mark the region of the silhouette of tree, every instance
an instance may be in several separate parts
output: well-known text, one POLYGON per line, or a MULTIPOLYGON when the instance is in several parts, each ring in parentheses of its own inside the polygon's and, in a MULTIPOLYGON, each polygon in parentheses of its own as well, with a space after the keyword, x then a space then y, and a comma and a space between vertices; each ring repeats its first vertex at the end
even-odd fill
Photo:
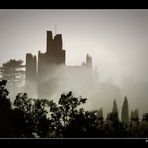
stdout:
POLYGON ((138 134, 139 126, 139 120, 138 109, 134 110, 136 111, 131 111, 131 115, 130 126, 130 130, 132 130, 132 132, 135 132, 135 135, 138 134))
POLYGON ((11 103, 9 98, 8 97, 9 92, 8 91, 6 88, 6 85, 7 81, 6 80, 2 80, 1 82, 0 80, 0 111, 9 110, 11 109, 11 103))
POLYGON ((10 120, 9 116, 10 118, 11 104, 10 99, 8 97, 9 92, 8 91, 6 88, 6 84, 7 82, 6 80, 2 80, 1 82, 0 80, 0 137, 9 137, 10 133, 10 127, 9 122, 10 124, 10 120))
POLYGON ((25 137, 33 137, 32 133, 35 131, 35 126, 33 120, 31 112, 32 114, 33 102, 33 101, 30 97, 29 99, 27 93, 19 93, 16 97, 16 99, 15 99, 13 104, 16 109, 20 110, 20 112, 23 112, 23 117, 25 120, 26 125, 27 127, 26 131, 25 135, 26 133, 25 137))
POLYGON ((117 114, 117 119, 118 117, 118 109, 117 104, 115 99, 113 102, 113 107, 112 112, 116 114, 117 114))
POLYGON ((103 107, 98 110, 96 110, 97 120, 98 125, 96 126, 100 129, 104 128, 103 127, 103 122, 104 124, 103 117, 103 107))
POLYGON ((144 113, 141 121, 139 129, 140 133, 139 132, 140 137, 144 138, 148 136, 148 113, 144 113))
POLYGON ((122 108, 121 116, 121 120, 123 124, 128 125, 129 123, 129 114, 128 101, 126 96, 124 99, 124 100, 122 108))
POLYGON ((65 129, 63 136, 66 137, 71 137, 75 138, 79 137, 83 138, 88 137, 101 137, 102 135, 102 131, 97 127, 98 125, 97 115, 97 111, 84 111, 84 109, 80 109, 78 113, 75 117, 75 118, 72 119, 65 129))
POLYGON ((45 99, 38 99, 34 100, 33 108, 31 114, 32 114, 32 118, 33 118, 36 129, 35 127, 35 134, 36 132, 38 136, 41 137, 48 137, 49 129, 49 123, 50 123, 48 118, 47 117, 48 112, 47 109, 49 106, 49 101, 45 99))
POLYGON ((11 132, 10 137, 17 138, 18 138, 32 137, 31 134, 29 134, 30 132, 28 134, 27 122, 26 124, 25 114, 22 110, 15 108, 13 109, 12 109, 10 118, 11 132))
POLYGON ((54 134, 52 134, 56 137, 62 137, 63 130, 65 130, 69 123, 74 119, 81 109, 78 110, 78 106, 80 106, 80 105, 85 103, 87 99, 85 98, 80 97, 80 98, 73 97, 72 92, 67 93, 69 94, 62 94, 59 100, 58 105, 52 101, 50 101, 49 106, 50 106, 51 118, 50 123, 51 121, 52 129, 54 130, 54 134))
POLYGON ((113 107, 112 111, 113 113, 117 113, 118 111, 116 100, 114 100, 113 103, 113 107))
POLYGON ((25 136, 29 137, 34 135, 32 134, 35 133, 40 137, 47 137, 49 129, 49 121, 47 117, 46 116, 48 112, 45 108, 49 106, 49 101, 45 99, 35 99, 29 98, 27 94, 25 93, 19 93, 14 101, 14 105, 16 108, 24 113, 24 117, 27 127, 26 131, 27 131, 25 136))
POLYGON ((49 103, 50 111, 50 119, 49 124, 50 122, 50 127, 49 131, 50 129, 49 137, 55 137, 59 138, 57 137, 62 137, 62 132, 63 128, 61 118, 62 118, 62 114, 58 105, 51 100, 49 103))
POLYGON ((23 82, 25 73, 26 72, 22 69, 26 66, 23 65, 23 61, 22 60, 18 60, 12 59, 7 62, 2 64, 2 67, 0 67, 0 73, 1 77, 0 79, 2 80, 6 80, 8 81, 7 85, 10 91, 14 93, 15 89, 20 87, 22 82, 23 82))
POLYGON ((120 122, 118 116, 118 111, 116 102, 114 99, 112 112, 107 114, 107 117, 105 121, 103 121, 103 107, 99 110, 87 111, 79 106, 86 103, 87 98, 78 97, 80 98, 73 97, 72 91, 67 94, 62 94, 57 104, 53 102, 53 100, 49 101, 45 99, 35 99, 29 98, 26 93, 19 93, 14 101, 14 108, 11 107, 11 103, 8 97, 9 92, 6 88, 7 80, 2 80, 0 83, 0 137, 5 138, 5 137, 10 138, 12 137, 17 138, 25 138, 38 137, 42 138, 51 137, 57 138, 62 137, 85 138, 89 138, 102 137, 100 138, 109 137, 115 138, 120 137, 132 138, 136 137, 138 138, 142 137, 144 138, 148 136, 148 113, 144 114, 140 123, 137 109, 131 112, 131 119, 129 125, 128 123, 129 119, 128 114, 128 102, 126 97, 125 97, 122 109, 122 113, 124 118, 126 117, 126 119, 121 119, 125 122, 120 122))
POLYGON ((126 137, 127 133, 126 134, 126 129, 123 124, 119 121, 117 111, 116 113, 112 112, 107 114, 107 118, 104 124, 104 137, 110 137, 114 138, 121 137, 126 137))
POLYGON ((59 108, 62 114, 62 119, 65 127, 67 125, 71 119, 73 119, 78 112, 77 108, 82 104, 86 103, 86 100, 88 99, 80 97, 79 99, 75 97, 73 97, 72 92, 69 92, 67 95, 63 94, 61 96, 59 100, 59 106, 60 104, 59 108))

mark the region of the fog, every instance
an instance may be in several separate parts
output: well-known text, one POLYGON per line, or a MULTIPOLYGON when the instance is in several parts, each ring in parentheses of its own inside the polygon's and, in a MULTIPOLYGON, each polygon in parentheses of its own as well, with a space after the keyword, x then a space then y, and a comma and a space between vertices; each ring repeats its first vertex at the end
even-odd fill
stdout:
MULTIPOLYGON (((87 102, 86 103, 83 107, 88 110, 98 110, 103 107, 103 114, 105 119, 107 114, 107 113, 111 112, 113 107, 113 100, 115 99, 117 103, 118 107, 119 115, 119 119, 121 116, 121 110, 123 103, 124 97, 127 96, 129 105, 129 112, 130 114, 132 110, 139 109, 139 117, 142 118, 143 113, 148 112, 148 100, 147 102, 148 96, 148 92, 147 94, 148 87, 148 83, 144 81, 135 81, 131 78, 123 78, 121 84, 115 84, 113 80, 111 78, 105 81, 106 80, 101 80, 98 73, 97 74, 93 68, 92 71, 92 75, 88 75, 88 69, 83 68, 80 64, 80 66, 74 69, 73 70, 73 66, 60 66, 56 69, 55 70, 52 76, 52 78, 50 77, 46 77, 46 81, 50 81, 50 79, 56 79, 57 81, 54 91, 50 97, 45 98, 52 99, 57 102, 60 97, 61 93, 67 93, 72 90, 74 98, 75 97, 80 97, 87 98, 87 102)), ((48 88, 53 87, 51 84, 48 88)), ((42 89, 48 89, 46 88, 42 87, 44 88, 42 89)))
MULTIPOLYGON (((147 65, 148 61, 147 55, 148 55, 148 10, 0 10, 0 65, 10 59, 21 59, 25 61, 25 55, 28 51, 36 55, 39 50, 43 52, 46 51, 46 31, 49 30, 55 31, 55 25, 57 25, 56 33, 62 34, 63 40, 63 47, 66 51, 66 66, 74 66, 81 65, 81 63, 85 61, 86 54, 88 53, 92 56, 93 62, 93 70, 97 67, 98 74, 97 79, 95 76, 95 84, 91 85, 91 84, 80 82, 83 81, 85 82, 89 79, 82 76, 84 80, 70 80, 74 78, 81 77, 80 75, 74 72, 70 77, 67 73, 67 81, 64 87, 60 88, 63 83, 63 79, 59 77, 59 85, 57 89, 57 93, 50 98, 58 98, 62 92, 69 91, 73 91, 75 96, 88 97, 87 106, 89 108, 104 108, 104 114, 111 111, 112 109, 113 100, 116 99, 120 111, 123 102, 124 96, 128 97, 130 111, 139 108, 141 114, 147 112, 148 100, 148 79, 147 75, 148 71, 147 65)), ((64 71, 62 67, 56 71, 60 70, 64 71)))
MULTIPOLYGON (((95 71, 92 70, 94 69, 89 69, 88 67, 84 67, 81 65, 79 66, 58 66, 50 68, 53 70, 49 71, 48 70, 47 66, 46 68, 46 74, 47 76, 42 77, 39 84, 40 88, 40 97, 42 98, 46 98, 50 100, 53 99, 57 104, 61 94, 65 93, 65 94, 71 91, 72 91, 74 97, 80 97, 87 98, 87 102, 86 103, 83 107, 88 110, 98 110, 103 107, 104 112, 103 113, 105 118, 107 113, 112 111, 113 103, 114 98, 117 102, 119 106, 119 110, 120 112, 121 101, 121 97, 120 88, 109 80, 107 81, 101 81, 97 79, 97 75, 95 71)), ((37 94, 35 94, 31 91, 29 95, 30 96, 37 96, 37 94)), ((32 85, 33 89, 34 88, 36 87, 32 85)))

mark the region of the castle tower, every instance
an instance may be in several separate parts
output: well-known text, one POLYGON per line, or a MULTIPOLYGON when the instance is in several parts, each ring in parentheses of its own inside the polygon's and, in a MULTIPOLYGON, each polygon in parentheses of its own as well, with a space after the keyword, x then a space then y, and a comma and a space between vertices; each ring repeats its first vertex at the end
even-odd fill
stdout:
POLYGON ((91 68, 92 66, 92 60, 91 55, 90 57, 87 53, 86 60, 86 66, 91 68))
POLYGON ((47 50, 46 48, 47 52, 48 52, 52 51, 53 45, 52 44, 53 40, 52 33, 51 31, 47 31, 47 37, 46 44, 47 50))
POLYGON ((37 92, 36 88, 37 72, 36 67, 37 69, 37 65, 36 56, 34 56, 30 53, 27 53, 26 56, 26 73, 25 77, 26 75, 25 80, 25 88, 27 92, 30 96, 35 97, 37 93, 36 90, 37 92))
POLYGON ((49 98, 56 90, 58 84, 58 80, 60 75, 59 76, 60 70, 59 72, 59 67, 63 65, 65 66, 65 50, 62 49, 62 35, 60 34, 55 35, 53 39, 52 33, 51 31, 47 31, 47 43, 46 52, 44 53, 39 52, 38 55, 38 97, 42 98, 43 97, 49 98), (57 70, 58 68, 58 72, 57 70))
POLYGON ((47 61, 52 64, 54 63, 55 64, 64 64, 65 66, 65 50, 61 49, 63 48, 62 45, 62 35, 60 34, 55 35, 53 39, 52 34, 52 32, 51 31, 47 31, 47 47, 46 51, 47 57, 47 61))

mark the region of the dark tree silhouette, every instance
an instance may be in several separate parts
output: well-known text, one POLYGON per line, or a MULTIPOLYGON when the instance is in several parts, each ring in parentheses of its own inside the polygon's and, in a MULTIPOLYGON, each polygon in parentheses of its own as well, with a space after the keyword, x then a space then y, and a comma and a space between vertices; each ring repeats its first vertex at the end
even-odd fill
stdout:
MULTIPOLYGON (((113 108, 112 112, 107 114, 107 117, 105 121, 103 119, 103 107, 99 110, 87 111, 80 107, 82 104, 86 103, 87 98, 78 97, 80 98, 73 97, 72 91, 67 94, 62 94, 57 104, 53 102, 53 100, 49 101, 45 99, 35 99, 29 98, 26 93, 19 93, 14 101, 14 106, 12 109, 10 100, 8 97, 9 92, 6 88, 7 80, 2 80, 0 83, 0 137, 3 138, 28 138, 37 137, 44 138, 49 137, 58 138, 63 137, 63 138, 67 137, 78 138, 93 138, 97 137, 100 138, 109 137, 116 138, 120 137, 131 138, 137 138, 142 137, 144 138, 148 136, 148 113, 144 114, 140 123, 138 115, 138 109, 137 109, 131 113, 131 119, 129 124, 120 122, 118 115, 118 111, 116 101, 115 103, 115 99, 113 103, 113 108)), ((127 98, 125 98, 123 105, 123 112, 126 107, 124 115, 125 118, 125 112, 127 116, 126 118, 129 118, 127 113, 128 107, 127 98)))
POLYGON ((113 102, 113 107, 112 112, 116 114, 117 114, 117 117, 119 121, 118 113, 118 109, 117 104, 115 99, 113 102))
POLYGON ((79 110, 82 110, 77 108, 80 106, 80 105, 85 103, 87 99, 85 98, 80 97, 80 98, 73 97, 72 92, 67 93, 69 94, 62 94, 59 100, 58 105, 52 101, 50 101, 49 106, 50 106, 51 118, 50 122, 51 122, 53 132, 52 136, 58 137, 62 137, 63 133, 62 135, 63 132, 72 120, 74 120, 76 116, 79 112, 79 110))
POLYGON ((78 106, 80 106, 82 104, 86 103, 86 100, 88 99, 84 98, 80 97, 80 98, 73 97, 72 92, 70 92, 67 94, 68 95, 62 94, 60 99, 59 100, 59 106, 60 104, 59 108, 61 112, 62 116, 62 119, 65 127, 68 123, 69 123, 69 121, 73 119, 78 112, 78 106))
POLYGON ((26 93, 19 93, 16 97, 15 101, 14 99, 14 104, 13 104, 15 108, 21 112, 22 112, 24 120, 25 120, 25 123, 27 128, 25 133, 25 137, 33 137, 33 134, 35 130, 35 127, 32 116, 33 100, 31 98, 30 99, 26 93))
POLYGON ((14 101, 14 106, 19 110, 24 113, 23 115, 27 126, 26 133, 26 137, 33 136, 34 132, 35 133, 40 137, 47 137, 49 130, 49 121, 47 117, 48 110, 45 108, 49 106, 49 101, 45 99, 35 99, 29 98, 27 94, 25 93, 19 93, 14 101))
POLYGON ((65 131, 64 132, 64 137, 82 138, 86 138, 103 137, 103 131, 102 129, 98 127, 98 122, 97 111, 84 111, 84 109, 81 109, 77 115, 76 115, 74 119, 70 121, 69 125, 67 126, 65 131))
POLYGON ((0 111, 9 110, 11 109, 11 103, 9 98, 8 97, 9 92, 8 91, 6 88, 6 85, 7 81, 6 80, 2 80, 1 82, 0 80, 0 111))
POLYGON ((26 124, 25 113, 23 111, 16 108, 14 109, 12 109, 10 119, 11 132, 10 137, 17 138, 33 137, 31 135, 31 134, 28 133, 27 122, 26 124))
POLYGON ((122 108, 121 116, 121 120, 123 124, 128 125, 129 123, 129 110, 127 97, 125 97, 124 100, 122 108))
POLYGON ((142 119, 142 120, 140 124, 139 130, 140 132, 139 131, 139 136, 143 138, 148 137, 148 113, 144 113, 142 119))
POLYGON ((49 131, 50 133, 49 128, 49 119, 47 117, 48 112, 47 109, 49 106, 49 101, 45 99, 38 99, 34 100, 34 102, 32 111, 31 115, 32 113, 32 118, 33 118, 36 129, 35 127, 35 134, 36 132, 39 137, 44 137, 42 138, 48 137, 49 131))
POLYGON ((113 107, 112 112, 117 113, 118 113, 118 110, 116 100, 114 100, 113 103, 113 107))
POLYGON ((7 82, 6 80, 2 80, 1 82, 0 80, 0 137, 9 137, 11 131, 9 123, 10 123, 10 119, 11 105, 10 99, 8 97, 9 92, 8 91, 6 88, 6 84, 7 82))

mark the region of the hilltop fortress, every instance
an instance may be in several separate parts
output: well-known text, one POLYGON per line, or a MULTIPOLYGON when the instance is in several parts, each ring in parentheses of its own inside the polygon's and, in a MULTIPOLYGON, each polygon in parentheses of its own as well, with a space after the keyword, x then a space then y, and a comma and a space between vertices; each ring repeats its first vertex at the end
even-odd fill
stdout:
POLYGON ((60 90, 62 94, 62 91, 73 91, 82 90, 82 88, 86 88, 92 84, 93 80, 92 58, 87 54, 86 59, 86 61, 80 66, 67 66, 65 62, 66 51, 64 49, 63 51, 62 42, 62 36, 61 34, 57 34, 53 37, 52 33, 51 31, 47 31, 47 39, 46 52, 44 53, 38 52, 38 59, 30 53, 26 53, 26 75, 25 86, 27 93, 31 96, 33 96, 41 98, 49 98, 55 93, 60 90))

